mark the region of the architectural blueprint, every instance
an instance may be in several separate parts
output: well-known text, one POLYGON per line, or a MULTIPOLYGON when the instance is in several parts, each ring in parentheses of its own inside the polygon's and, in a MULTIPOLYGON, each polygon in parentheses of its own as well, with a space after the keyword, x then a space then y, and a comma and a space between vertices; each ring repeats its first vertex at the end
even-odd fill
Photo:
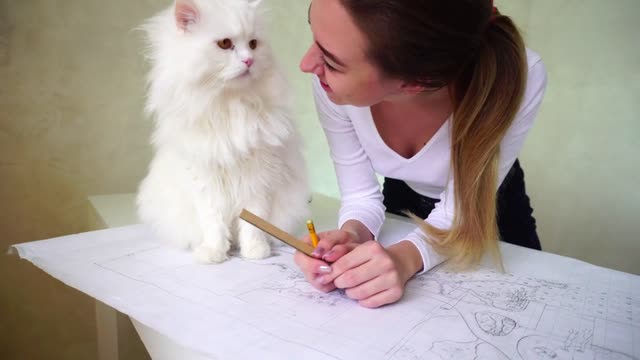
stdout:
MULTIPOLYGON (((21 255, 53 276, 129 315, 182 345, 223 359, 242 358, 278 359, 289 358, 322 359, 549 359, 640 360, 640 277, 598 267, 571 259, 507 245, 502 247, 508 273, 500 273, 487 266, 465 273, 453 273, 441 268, 416 277, 409 282, 404 298, 398 303, 378 309, 364 309, 340 291, 320 294, 307 283, 293 262, 291 248, 279 247, 272 257, 256 262, 235 257, 219 265, 196 264, 190 253, 157 244, 145 227, 138 225, 15 246, 21 255)), ((385 224, 387 238, 410 231, 410 224, 385 224)))

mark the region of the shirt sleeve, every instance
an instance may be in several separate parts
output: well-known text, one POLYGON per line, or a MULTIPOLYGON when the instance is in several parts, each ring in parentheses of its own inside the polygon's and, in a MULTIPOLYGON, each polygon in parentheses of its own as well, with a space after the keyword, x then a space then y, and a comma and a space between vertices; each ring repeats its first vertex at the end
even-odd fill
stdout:
MULTIPOLYGON (((533 124, 544 95, 547 81, 545 66, 538 58, 529 68, 528 78, 522 105, 513 122, 500 144, 498 186, 500 185, 515 162, 527 135, 533 124)), ((437 203, 434 209, 425 221, 436 228, 449 229, 453 221, 454 209, 454 184, 452 178, 448 183, 447 187, 440 197, 441 201, 437 203)), ((438 254, 426 240, 426 236, 419 227, 400 241, 410 241, 418 248, 423 260, 423 269, 421 273, 426 272, 446 259, 438 254)))
POLYGON ((331 157, 333 161, 341 195, 341 207, 339 213, 339 227, 349 220, 357 220, 364 224, 376 239, 377 238, 385 218, 385 208, 383 204, 383 198, 379 184, 370 160, 362 146, 351 120, 345 112, 343 107, 332 103, 319 83, 315 76, 312 83, 314 98, 319 118, 329 144, 331 157))

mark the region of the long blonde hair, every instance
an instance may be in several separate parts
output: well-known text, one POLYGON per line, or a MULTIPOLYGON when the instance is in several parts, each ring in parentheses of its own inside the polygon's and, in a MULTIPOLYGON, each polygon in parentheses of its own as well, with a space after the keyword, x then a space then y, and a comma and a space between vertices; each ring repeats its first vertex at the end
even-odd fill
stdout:
POLYGON ((452 124, 451 155, 451 166, 453 170, 455 203, 455 212, 452 226, 449 230, 438 229, 420 220, 420 225, 430 237, 430 242, 437 251, 450 258, 450 262, 453 266, 465 269, 477 264, 486 252, 492 255, 495 261, 503 268, 497 242, 499 238, 496 215, 496 197, 500 143, 513 121, 520 107, 526 82, 526 54, 522 39, 514 24, 508 17, 497 15, 486 30, 487 39, 480 47, 476 64, 468 73, 460 77, 452 87, 452 96, 454 107, 454 119, 452 124))
POLYGON ((496 216, 496 199, 500 143, 518 112, 523 96, 527 75, 526 54, 523 39, 511 19, 498 13, 489 1, 437 0, 342 0, 343 4, 369 39, 369 55, 386 74, 429 88, 441 88, 447 86, 450 90, 454 110, 451 137, 451 165, 454 183, 455 213, 450 229, 439 229, 414 216, 436 251, 448 257, 450 266, 462 270, 478 264, 486 252, 491 254, 502 270, 502 262, 498 245, 499 235, 496 216))

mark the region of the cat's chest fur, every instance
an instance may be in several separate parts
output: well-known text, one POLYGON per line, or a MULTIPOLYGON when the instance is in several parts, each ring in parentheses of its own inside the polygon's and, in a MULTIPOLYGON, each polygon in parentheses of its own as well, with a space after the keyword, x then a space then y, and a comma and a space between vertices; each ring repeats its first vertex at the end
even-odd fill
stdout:
POLYGON ((249 98, 237 97, 239 98, 225 98, 220 101, 214 101, 199 110, 189 109, 175 116, 183 117, 164 122, 159 121, 154 138, 157 147, 175 152, 179 160, 189 167, 219 169, 244 168, 269 159, 273 161, 284 149, 292 134, 291 123, 286 111, 279 106, 249 98))

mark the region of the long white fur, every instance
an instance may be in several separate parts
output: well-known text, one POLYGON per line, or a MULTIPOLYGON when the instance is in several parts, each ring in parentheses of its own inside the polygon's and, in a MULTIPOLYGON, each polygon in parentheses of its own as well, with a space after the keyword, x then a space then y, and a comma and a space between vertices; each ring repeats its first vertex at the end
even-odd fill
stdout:
POLYGON ((176 0, 176 4, 148 20, 144 26, 149 42, 149 57, 152 64, 146 110, 153 115, 155 126, 152 137, 155 153, 148 174, 139 187, 137 202, 140 220, 151 225, 158 236, 179 246, 192 248, 197 258, 205 263, 225 261, 232 245, 237 245, 243 257, 255 259, 270 256, 270 244, 266 234, 237 218, 243 207, 291 232, 308 214, 309 191, 300 138, 291 115, 286 82, 275 64, 259 21, 262 15, 255 1, 241 0, 176 0), (176 24, 175 8, 179 5, 193 8, 198 16, 184 29, 176 24), (234 49, 222 50, 215 44, 224 38, 232 39, 234 49), (246 76, 247 65, 241 61, 250 56, 255 60, 246 76), (258 39, 258 47, 252 51, 248 44, 251 39, 258 39))

